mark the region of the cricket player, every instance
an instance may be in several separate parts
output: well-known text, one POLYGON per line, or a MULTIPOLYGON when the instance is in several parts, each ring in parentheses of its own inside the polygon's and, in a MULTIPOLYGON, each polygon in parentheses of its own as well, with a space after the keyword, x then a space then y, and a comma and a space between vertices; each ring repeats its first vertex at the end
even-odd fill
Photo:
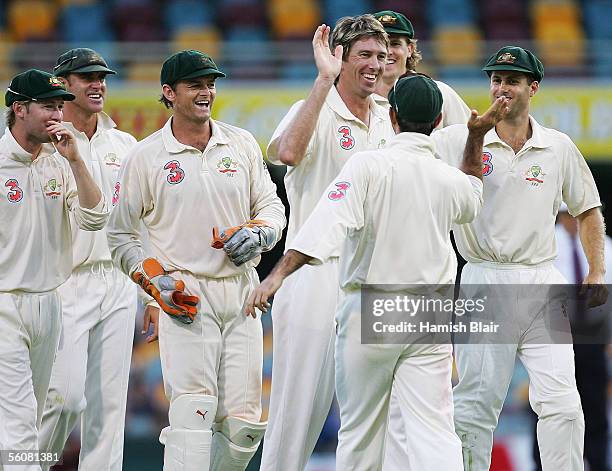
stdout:
MULTIPOLYGON (((285 182, 290 208, 290 216, 287 239, 289 245, 327 187, 354 152, 383 147, 393 133, 387 110, 375 103, 371 96, 383 74, 387 55, 388 38, 383 28, 371 15, 340 18, 330 36, 330 26, 320 25, 314 34, 313 47, 318 76, 308 97, 294 104, 277 128, 268 146, 267 153, 270 163, 288 165, 285 182)), ((334 392, 334 315, 338 298, 338 252, 319 266, 309 266, 289 278, 276 297, 272 316, 274 358, 268 422, 261 466, 262 471, 303 471, 314 448, 332 403, 334 392)))
POLYGON ((243 315, 247 297, 258 281, 255 269, 261 253, 270 250, 280 238, 285 222, 284 210, 254 137, 246 131, 212 119, 211 112, 216 95, 216 79, 225 75, 208 55, 191 49, 173 54, 165 61, 161 69, 162 102, 174 112, 164 127, 137 144, 130 153, 122 169, 120 194, 109 224, 108 237, 113 258, 120 268, 155 298, 164 312, 151 322, 159 325, 159 344, 165 391, 170 402, 169 425, 161 432, 160 441, 165 444, 164 471, 243 471, 256 451, 266 428, 261 419, 262 359, 263 354, 261 321, 243 315), (148 234, 153 258, 145 258, 138 230, 142 220, 148 234))
MULTIPOLYGON (((377 84, 375 93, 372 97, 383 106, 389 107, 387 96, 397 79, 407 73, 416 74, 416 67, 423 57, 417 47, 417 41, 414 37, 415 33, 413 26, 406 16, 401 13, 389 10, 384 10, 374 13, 374 17, 382 24, 389 37, 389 44, 387 60, 382 78, 377 84)), ((450 86, 443 82, 435 81, 443 96, 442 119, 437 128, 438 129, 454 124, 465 124, 470 116, 470 110, 462 99, 450 86)))
MULTIPOLYGON (((389 10, 385 10, 374 13, 374 17, 382 24, 389 37, 389 44, 387 60, 382 78, 377 84, 373 97, 378 104, 387 108, 390 107, 387 96, 400 76, 417 74, 416 68, 422 57, 418 49, 413 26, 406 16, 401 13, 389 10)), ((389 432, 386 440, 384 466, 385 471, 404 470, 409 457, 405 447, 409 439, 404 429, 398 402, 393 391, 390 406, 389 432)), ((440 81, 435 81, 443 97, 442 118, 436 129, 440 129, 453 124, 466 124, 470 116, 470 110, 458 94, 448 85, 440 81)))
POLYGON ((81 158, 75 136, 61 121, 64 102, 74 100, 75 96, 68 92, 57 77, 39 70, 32 69, 14 76, 5 95, 7 129, 0 140, 0 237, 2 248, 0 252, 0 327, 2 334, 0 347, 0 470, 41 470, 41 464, 59 459, 40 447, 38 434, 51 374, 51 369, 61 331, 61 304, 57 288, 69 278, 73 265, 72 254, 71 223, 77 224, 82 230, 95 231, 103 228, 108 218, 106 201, 81 158), (12 453, 17 451, 31 451, 34 456, 12 453))
MULTIPOLYGON (((63 313, 62 331, 58 353, 55 360, 40 433, 40 448, 60 454, 78 419, 81 418, 81 444, 79 462, 79 469, 112 470, 121 471, 123 459, 123 440, 129 369, 131 357, 136 306, 136 285, 112 262, 105 231, 85 232, 73 224, 73 269, 71 277, 59 290, 62 299, 63 313)), ((105 195, 106 200, 114 203, 119 170, 128 151, 136 142, 132 136, 117 129, 110 117, 103 112, 106 90, 106 75, 115 73, 98 53, 88 48, 76 48, 59 55, 54 72, 75 97, 74 101, 67 102, 64 109, 64 124, 73 134, 80 153, 94 179, 105 195)))
POLYGON ((336 466, 338 470, 378 471, 382 469, 388 410, 393 384, 405 419, 405 427, 411 439, 407 445, 409 461, 404 464, 404 469, 459 471, 463 469, 460 444, 453 427, 451 382, 452 348, 451 344, 364 344, 361 335, 361 287, 365 284, 381 285, 391 292, 402 293, 412 285, 453 285, 457 262, 450 240, 451 224, 472 221, 482 207, 482 178, 481 157, 483 136, 503 115, 507 100, 500 97, 482 118, 474 111, 468 124, 469 130, 461 172, 435 159, 430 134, 441 119, 442 95, 435 82, 426 77, 415 75, 399 80, 389 96, 391 121, 397 134, 384 149, 359 152, 352 157, 322 195, 316 207, 291 243, 288 251, 249 299, 246 312, 255 314, 255 308, 267 310, 268 298, 276 292, 286 277, 306 263, 321 264, 341 248, 340 285, 343 294, 336 314, 337 332, 335 344, 336 386, 341 418, 336 466))
MULTIPOLYGON (((567 283, 552 263, 556 255, 554 219, 563 200, 579 222, 581 242, 589 263, 589 271, 584 281, 585 286, 595 286, 591 303, 604 304, 607 294, 604 284, 604 227, 598 192, 590 171, 582 155, 567 135, 540 125, 529 113, 530 100, 538 91, 544 72, 543 64, 532 52, 519 47, 507 46, 494 53, 483 68, 489 76, 491 100, 508 97, 510 112, 484 138, 483 166, 485 202, 481 213, 472 223, 455 227, 455 236, 460 253, 468 262, 462 273, 461 285, 478 285, 473 294, 478 297, 485 284, 523 284, 542 285, 567 283)), ((542 344, 532 340, 544 328, 540 319, 522 331, 518 343, 500 345, 476 344, 456 345, 456 359, 460 381, 454 389, 456 430, 462 441, 465 467, 467 471, 484 471, 489 469, 494 430, 505 398, 517 355, 527 369, 530 380, 529 402, 539 418, 537 430, 543 470, 583 470, 584 421, 580 398, 576 386, 572 344, 542 344)), ((439 157, 456 166, 462 156, 457 150, 465 140, 468 132, 466 126, 456 125, 439 131, 432 135, 439 157)), ((502 308, 524 315, 513 302, 509 302, 502 308)))

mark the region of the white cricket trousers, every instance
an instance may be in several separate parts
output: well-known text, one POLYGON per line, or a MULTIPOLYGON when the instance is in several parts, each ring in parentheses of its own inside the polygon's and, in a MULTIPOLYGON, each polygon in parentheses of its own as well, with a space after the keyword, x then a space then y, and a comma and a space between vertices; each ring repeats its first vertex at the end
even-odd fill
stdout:
MULTIPOLYGON (((537 432, 543 471, 583 471, 584 419, 575 379, 573 348, 571 344, 548 344, 536 343, 547 329, 541 313, 547 305, 547 300, 543 298, 540 307, 529 302, 530 312, 525 312, 523 300, 517 297, 495 306, 502 316, 514 316, 522 325, 515 344, 479 344, 455 345, 455 351, 459 382, 454 389, 455 413, 455 428, 462 442, 465 471, 488 471, 490 465, 493 436, 514 370, 516 355, 521 360, 529 375, 529 402, 538 417, 537 432)), ((551 262, 531 267, 488 263, 468 264, 463 269, 461 281, 462 287, 474 297, 481 296, 477 285, 506 284, 542 285, 567 283, 551 262)), ((559 311, 559 319, 564 315, 559 311)))
POLYGON ((332 404, 334 393, 334 358, 335 324, 334 319, 339 293, 338 259, 333 259, 323 264, 315 266, 307 265, 288 277, 274 298, 272 310, 273 332, 273 357, 272 380, 267 431, 265 437, 260 471, 303 471, 313 451, 332 404))
POLYGON ((225 278, 197 278, 187 272, 172 272, 172 276, 185 282, 187 292, 200 297, 198 313, 192 324, 184 324, 160 312, 159 338, 160 356, 166 396, 171 402, 181 394, 203 394, 216 396, 218 400, 215 422, 219 422, 229 416, 242 418, 257 422, 261 419, 261 399, 263 352, 263 335, 261 321, 245 315, 245 305, 249 295, 258 283, 258 277, 254 268, 244 274, 225 278))
POLYGON ((136 284, 110 262, 100 262, 75 269, 68 281, 59 288, 63 310, 63 320, 59 348, 54 364, 41 427, 40 442, 42 448, 61 454, 68 438, 80 417, 81 420, 81 446, 79 460, 79 470, 104 471, 121 471, 123 462, 124 427, 129 373, 134 333, 135 316, 137 305, 136 284))
POLYGON ((383 469, 383 459, 388 420, 392 385, 395 389, 395 397, 402 417, 407 439, 405 446, 408 460, 403 464, 402 470, 437 471, 462 471, 461 444, 453 427, 453 407, 451 377, 452 367, 452 346, 447 344, 442 345, 420 344, 361 344, 361 292, 346 292, 338 309, 336 346, 335 351, 337 397, 339 402, 341 423, 336 461, 336 469, 340 471, 378 471, 383 469))
MULTIPOLYGON (((0 344, 0 450, 6 451, 19 450, 44 451, 39 446, 38 431, 48 388, 53 360, 57 349, 61 326, 61 306, 59 296, 56 291, 41 293, 0 292, 0 330, 2 337, 0 344)), ((0 470, 9 471, 37 471, 42 468, 38 463, 27 465, 0 464, 0 470)))

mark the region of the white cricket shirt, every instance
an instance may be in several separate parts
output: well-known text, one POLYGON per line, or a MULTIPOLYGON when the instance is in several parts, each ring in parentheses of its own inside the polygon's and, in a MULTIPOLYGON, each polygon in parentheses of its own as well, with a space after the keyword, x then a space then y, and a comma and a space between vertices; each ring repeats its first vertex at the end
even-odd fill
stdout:
POLYGON ((279 239, 286 222, 283 205, 276 193, 276 187, 270 177, 259 147, 253 136, 245 130, 211 119, 212 135, 204 152, 179 142, 172 134, 171 117, 162 129, 154 133, 133 147, 122 167, 118 202, 112 213, 107 231, 110 250, 114 261, 127 274, 145 257, 139 231, 142 221, 148 233, 151 253, 167 271, 184 270, 198 276, 218 278, 242 274, 259 263, 260 256, 239 267, 235 266, 223 251, 210 247, 213 227, 225 228, 238 225, 250 219, 262 219, 274 227, 279 239))
MULTIPOLYGON (((587 210, 601 205, 597 189, 590 171, 582 155, 568 136, 558 131, 542 127, 531 116, 532 136, 516 155, 510 146, 503 142, 493 129, 485 135, 483 152, 484 206, 479 216, 471 223, 454 228, 457 245, 462 256, 468 261, 477 263, 484 261, 533 265, 554 259, 556 255, 555 234, 555 219, 561 202, 565 201, 571 214, 575 216, 587 210)), ((438 156, 455 167, 460 165, 468 131, 466 125, 454 125, 432 134, 438 156)))
MULTIPOLYGON (((96 131, 90 140, 84 132, 79 131, 69 122, 63 123, 75 136, 80 154, 94 180, 104 194, 107 201, 112 204, 116 199, 116 185, 118 181, 119 170, 128 152, 137 141, 133 136, 115 128, 115 124, 109 116, 102 112, 98 114, 96 131)), ((73 248, 73 267, 76 268, 83 265, 103 261, 112 261, 107 240, 106 231, 89 232, 78 229, 78 225, 72 224, 73 248)))
MULTIPOLYGON (((334 86, 330 91, 321 110, 317 123, 303 159, 296 167, 288 167, 284 181, 290 206, 290 214, 286 246, 288 247, 297 232, 316 205, 322 193, 352 155, 360 151, 384 147, 389 139, 394 136, 387 110, 379 106, 371 99, 369 128, 349 111, 334 86)), ((294 104, 278 126, 267 148, 267 157, 272 164, 282 164, 278 157, 278 139, 299 112, 304 99, 294 104)))
POLYGON ((68 279, 72 271, 72 251, 71 220, 84 230, 93 231, 102 229, 108 218, 108 210, 104 196, 95 208, 87 209, 79 206, 76 183, 67 159, 56 153, 51 144, 45 144, 39 156, 32 162, 32 155, 21 147, 7 128, 0 141, 0 291, 46 292, 56 288, 68 279))
POLYGON ((390 140, 386 149, 361 152, 353 156, 321 197, 315 209, 288 247, 316 258, 311 263, 322 263, 341 247, 340 264, 340 284, 343 289, 357 289, 363 284, 453 284, 456 273, 457 261, 450 240, 451 224, 469 222, 477 215, 482 205, 482 182, 436 159, 433 152, 433 142, 429 136, 416 133, 401 133, 390 140))

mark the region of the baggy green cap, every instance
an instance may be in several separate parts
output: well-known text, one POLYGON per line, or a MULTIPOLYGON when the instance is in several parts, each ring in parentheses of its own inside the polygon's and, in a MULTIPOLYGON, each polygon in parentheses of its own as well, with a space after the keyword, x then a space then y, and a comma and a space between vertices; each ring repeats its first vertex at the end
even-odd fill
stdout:
POLYGON ((110 69, 102 56, 92 49, 86 48, 76 48, 67 51, 59 56, 53 71, 56 76, 65 76, 71 73, 103 72, 107 74, 117 74, 114 70, 110 69))
POLYGON ((218 77, 224 77, 227 75, 219 70, 211 57, 201 52, 194 50, 183 50, 172 55, 163 62, 160 77, 161 84, 173 85, 176 81, 211 75, 218 77))
POLYGON ((517 46, 505 46, 490 57, 485 65, 482 69, 490 76, 493 71, 517 71, 533 75, 534 79, 540 82, 544 76, 544 67, 541 61, 530 51, 517 46))
POLYGON ((12 105, 15 101, 35 101, 53 98, 61 98, 66 101, 71 101, 75 99, 75 96, 67 91, 63 83, 55 76, 47 72, 35 69, 30 69, 14 77, 11 81, 5 95, 5 103, 7 107, 12 105))
POLYGON ((443 101, 442 95, 436 83, 431 79, 423 75, 415 74, 399 79, 389 93, 388 98, 390 104, 400 119, 416 123, 430 123, 434 122, 441 112, 443 101))
POLYGON ((373 14, 374 17, 381 23, 388 34, 405 35, 410 39, 414 39, 414 29, 411 23, 406 16, 400 13, 389 10, 384 10, 373 14))

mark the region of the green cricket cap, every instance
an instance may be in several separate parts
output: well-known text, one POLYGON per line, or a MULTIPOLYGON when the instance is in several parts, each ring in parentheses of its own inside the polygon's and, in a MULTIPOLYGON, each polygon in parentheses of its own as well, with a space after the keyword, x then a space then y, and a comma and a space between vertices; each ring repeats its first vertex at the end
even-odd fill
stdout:
POLYGON ((224 77, 227 75, 219 70, 212 58, 206 54, 195 50, 183 50, 172 55, 164 61, 161 71, 160 78, 161 85, 165 84, 172 85, 178 81, 188 79, 211 75, 218 77, 224 77))
POLYGON ((117 74, 114 70, 110 69, 102 56, 92 49, 86 48, 75 48, 65 52, 58 57, 53 73, 57 76, 65 76, 71 73, 103 72, 107 74, 117 74))
POLYGON ((373 14, 374 17, 381 23, 388 34, 403 35, 407 36, 412 40, 414 37, 414 29, 411 23, 406 16, 400 13, 389 10, 384 10, 373 14))
POLYGON ((541 61, 530 51, 517 46, 505 46, 490 57, 485 65, 482 69, 490 76, 493 71, 517 71, 533 75, 534 79, 540 82, 544 76, 544 67, 541 61))
POLYGON ((63 83, 55 76, 47 72, 35 69, 31 69, 15 76, 11 81, 5 95, 5 103, 7 107, 11 106, 15 101, 37 101, 52 98, 61 98, 66 101, 71 101, 75 99, 75 96, 67 91, 63 83))
POLYGON ((390 104, 400 119, 417 123, 431 123, 435 121, 441 112, 443 101, 442 95, 436 83, 431 79, 423 75, 415 74, 399 79, 389 93, 388 98, 390 104))

